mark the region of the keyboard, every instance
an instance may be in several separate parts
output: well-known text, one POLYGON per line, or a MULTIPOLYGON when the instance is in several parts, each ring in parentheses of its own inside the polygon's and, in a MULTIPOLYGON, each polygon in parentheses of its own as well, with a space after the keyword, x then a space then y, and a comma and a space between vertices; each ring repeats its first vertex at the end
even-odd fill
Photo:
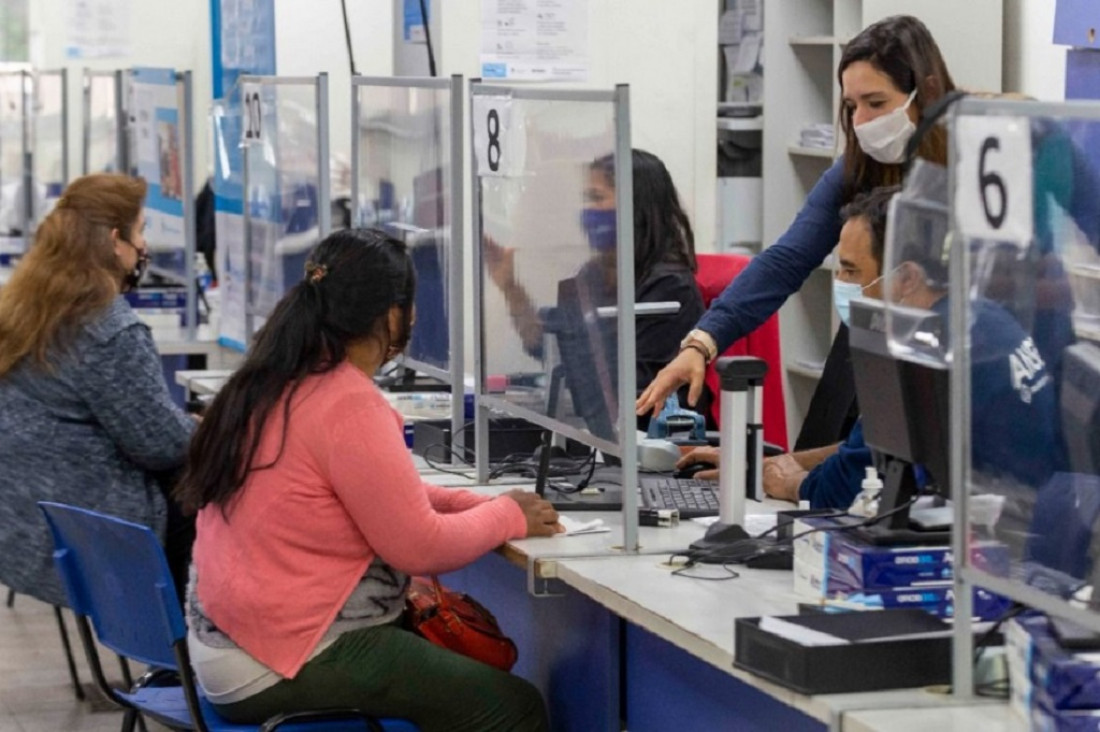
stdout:
POLYGON ((640 481, 642 505, 649 508, 666 509, 674 508, 678 510, 681 518, 686 519, 711 516, 717 516, 719 512, 718 487, 717 481, 703 480, 691 478, 677 478, 669 476, 641 476, 640 481))

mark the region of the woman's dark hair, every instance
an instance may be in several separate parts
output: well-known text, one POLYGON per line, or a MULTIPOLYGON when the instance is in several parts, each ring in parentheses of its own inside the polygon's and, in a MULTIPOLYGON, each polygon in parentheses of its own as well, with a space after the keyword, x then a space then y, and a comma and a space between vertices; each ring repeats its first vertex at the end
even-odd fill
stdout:
POLYGON ((214 503, 224 511, 251 471, 271 468, 282 454, 283 444, 275 458, 267 465, 252 464, 272 410, 283 397, 283 442, 293 396, 305 377, 334 369, 345 359, 348 345, 366 338, 376 338, 384 349, 402 349, 407 343, 411 328, 416 275, 404 244, 374 229, 349 229, 330 234, 314 249, 306 266, 306 275, 281 300, 257 336, 243 365, 234 373, 211 404, 191 442, 187 465, 174 495, 188 513, 214 503), (405 313, 402 334, 390 341, 387 316, 394 305, 405 313))
POLYGON ((844 222, 858 217, 865 220, 871 235, 871 253, 881 271, 883 266, 885 237, 890 200, 901 190, 901 186, 882 186, 867 192, 857 194, 855 198, 841 209, 840 215, 844 222))
MULTIPOLYGON (((837 82, 843 89, 843 73, 854 63, 863 61, 890 78, 896 88, 907 95, 917 90, 913 103, 919 113, 955 87, 939 48, 925 24, 913 16, 897 15, 886 18, 867 27, 846 45, 837 70, 837 82)), ((879 163, 861 151, 852 120, 853 110, 842 104, 839 114, 839 124, 845 139, 844 201, 849 201, 858 193, 883 185, 895 185, 901 183, 903 172, 901 166, 879 163)), ((937 125, 924 136, 917 151, 919 156, 942 165, 946 163, 947 148, 946 131, 937 125)))
MULTIPOLYGON (((632 149, 632 157, 635 282, 640 282, 649 274, 655 265, 661 262, 675 262, 684 264, 694 273, 697 267, 694 246, 694 234, 689 220, 681 205, 676 188, 666 167, 658 157, 644 150, 632 149)), ((602 173, 611 185, 615 184, 614 157, 609 155, 592 162, 591 168, 602 173)))

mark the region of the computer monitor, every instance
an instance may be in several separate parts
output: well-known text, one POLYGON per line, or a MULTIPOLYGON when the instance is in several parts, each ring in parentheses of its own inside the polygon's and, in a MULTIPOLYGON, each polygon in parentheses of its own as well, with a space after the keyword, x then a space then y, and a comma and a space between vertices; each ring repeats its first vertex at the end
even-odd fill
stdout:
MULTIPOLYGON (((891 512, 882 529, 875 529, 876 540, 890 541, 934 540, 927 532, 909 532, 909 515, 905 507, 918 490, 914 466, 920 465, 927 475, 929 488, 945 498, 950 496, 949 469, 950 442, 949 371, 945 368, 895 358, 888 348, 884 305, 880 301, 857 299, 851 303, 850 346, 853 372, 863 425, 864 440, 875 453, 877 466, 886 477, 879 515, 891 512)), ((921 327, 930 332, 940 331, 939 314, 926 310, 921 327)))
POLYGON ((1100 348, 1089 342, 1080 342, 1065 349, 1062 367, 1062 381, 1060 409, 1065 443, 1072 473, 1100 475, 1100 348))
POLYGON ((412 361, 431 365, 444 370, 449 368, 449 322, 448 317, 446 271, 443 261, 444 254, 442 243, 434 237, 426 237, 412 245, 409 250, 417 281, 415 298, 416 318, 406 355, 412 361))

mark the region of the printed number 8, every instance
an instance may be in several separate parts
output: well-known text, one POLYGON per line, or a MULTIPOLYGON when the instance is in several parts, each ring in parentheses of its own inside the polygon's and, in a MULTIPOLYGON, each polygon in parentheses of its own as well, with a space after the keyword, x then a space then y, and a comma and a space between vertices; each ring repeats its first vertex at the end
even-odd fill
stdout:
POLYGON ((500 131, 500 122, 497 110, 490 108, 487 118, 488 141, 487 160, 489 168, 492 172, 498 172, 500 165, 501 151, 499 135, 500 131))

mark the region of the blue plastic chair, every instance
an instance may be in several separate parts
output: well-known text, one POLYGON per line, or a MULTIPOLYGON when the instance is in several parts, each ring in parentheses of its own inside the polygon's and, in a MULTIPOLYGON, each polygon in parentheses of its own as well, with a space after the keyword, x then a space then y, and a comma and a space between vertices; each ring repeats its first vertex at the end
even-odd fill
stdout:
POLYGON ((55 542, 54 558, 73 611, 92 673, 103 694, 128 711, 122 726, 123 732, 131 731, 140 716, 151 718, 172 729, 205 732, 352 732, 416 732, 417 726, 405 720, 377 719, 357 709, 336 709, 278 715, 258 726, 233 724, 220 717, 199 691, 189 661, 184 618, 163 550, 155 534, 147 527, 85 509, 49 502, 39 502, 55 542), (145 675, 129 690, 115 689, 105 679, 95 640, 119 655, 158 669, 145 675))

